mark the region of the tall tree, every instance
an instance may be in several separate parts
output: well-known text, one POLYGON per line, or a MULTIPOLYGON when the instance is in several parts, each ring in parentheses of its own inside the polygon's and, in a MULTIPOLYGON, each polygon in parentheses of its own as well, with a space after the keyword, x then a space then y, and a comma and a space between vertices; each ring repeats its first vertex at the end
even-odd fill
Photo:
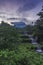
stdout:
POLYGON ((37 15, 40 17, 37 21, 36 24, 40 26, 43 26, 43 5, 41 11, 41 13, 40 11, 37 15))
POLYGON ((39 16, 39 18, 36 22, 36 34, 40 43, 41 42, 43 41, 43 5, 42 8, 41 13, 40 11, 37 15, 39 16))

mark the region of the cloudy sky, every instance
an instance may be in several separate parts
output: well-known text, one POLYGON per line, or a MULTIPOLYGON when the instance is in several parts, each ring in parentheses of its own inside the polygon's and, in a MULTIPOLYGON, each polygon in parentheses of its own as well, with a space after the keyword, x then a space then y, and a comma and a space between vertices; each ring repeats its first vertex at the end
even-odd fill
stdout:
POLYGON ((27 23, 27 24, 32 22, 33 20, 35 22, 38 18, 37 13, 40 12, 43 2, 43 0, 0 0, 0 21, 4 20, 4 21, 9 23, 12 22, 16 22, 23 21, 27 23))

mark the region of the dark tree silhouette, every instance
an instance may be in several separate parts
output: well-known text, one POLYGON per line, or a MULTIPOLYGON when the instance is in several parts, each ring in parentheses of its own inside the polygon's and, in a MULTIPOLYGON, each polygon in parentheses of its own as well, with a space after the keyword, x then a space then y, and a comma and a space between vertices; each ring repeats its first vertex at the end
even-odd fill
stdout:
POLYGON ((39 16, 39 18, 36 22, 36 29, 35 34, 37 35, 39 43, 40 42, 42 42, 43 40, 43 7, 42 5, 41 13, 40 11, 37 15, 39 16))

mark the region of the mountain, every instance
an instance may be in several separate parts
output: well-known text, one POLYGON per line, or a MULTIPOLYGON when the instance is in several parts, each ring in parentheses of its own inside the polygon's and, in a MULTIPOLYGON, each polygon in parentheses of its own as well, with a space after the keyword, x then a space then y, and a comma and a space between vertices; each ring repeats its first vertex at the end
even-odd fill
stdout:
POLYGON ((23 28, 27 25, 23 22, 11 22, 12 25, 13 23, 15 27, 18 28, 23 28))

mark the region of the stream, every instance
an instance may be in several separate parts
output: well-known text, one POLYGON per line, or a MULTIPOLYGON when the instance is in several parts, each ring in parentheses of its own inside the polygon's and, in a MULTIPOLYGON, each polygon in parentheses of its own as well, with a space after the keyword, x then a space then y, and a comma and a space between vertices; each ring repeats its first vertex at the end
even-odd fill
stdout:
POLYGON ((31 41, 31 42, 34 46, 35 44, 37 48, 36 51, 36 52, 43 53, 43 51, 40 46, 40 44, 38 44, 38 42, 34 39, 32 35, 24 34, 27 36, 28 36, 31 41))
POLYGON ((36 45, 37 49, 36 48, 36 52, 43 53, 43 52, 40 46, 37 42, 33 37, 32 35, 28 35, 33 45, 36 45))

